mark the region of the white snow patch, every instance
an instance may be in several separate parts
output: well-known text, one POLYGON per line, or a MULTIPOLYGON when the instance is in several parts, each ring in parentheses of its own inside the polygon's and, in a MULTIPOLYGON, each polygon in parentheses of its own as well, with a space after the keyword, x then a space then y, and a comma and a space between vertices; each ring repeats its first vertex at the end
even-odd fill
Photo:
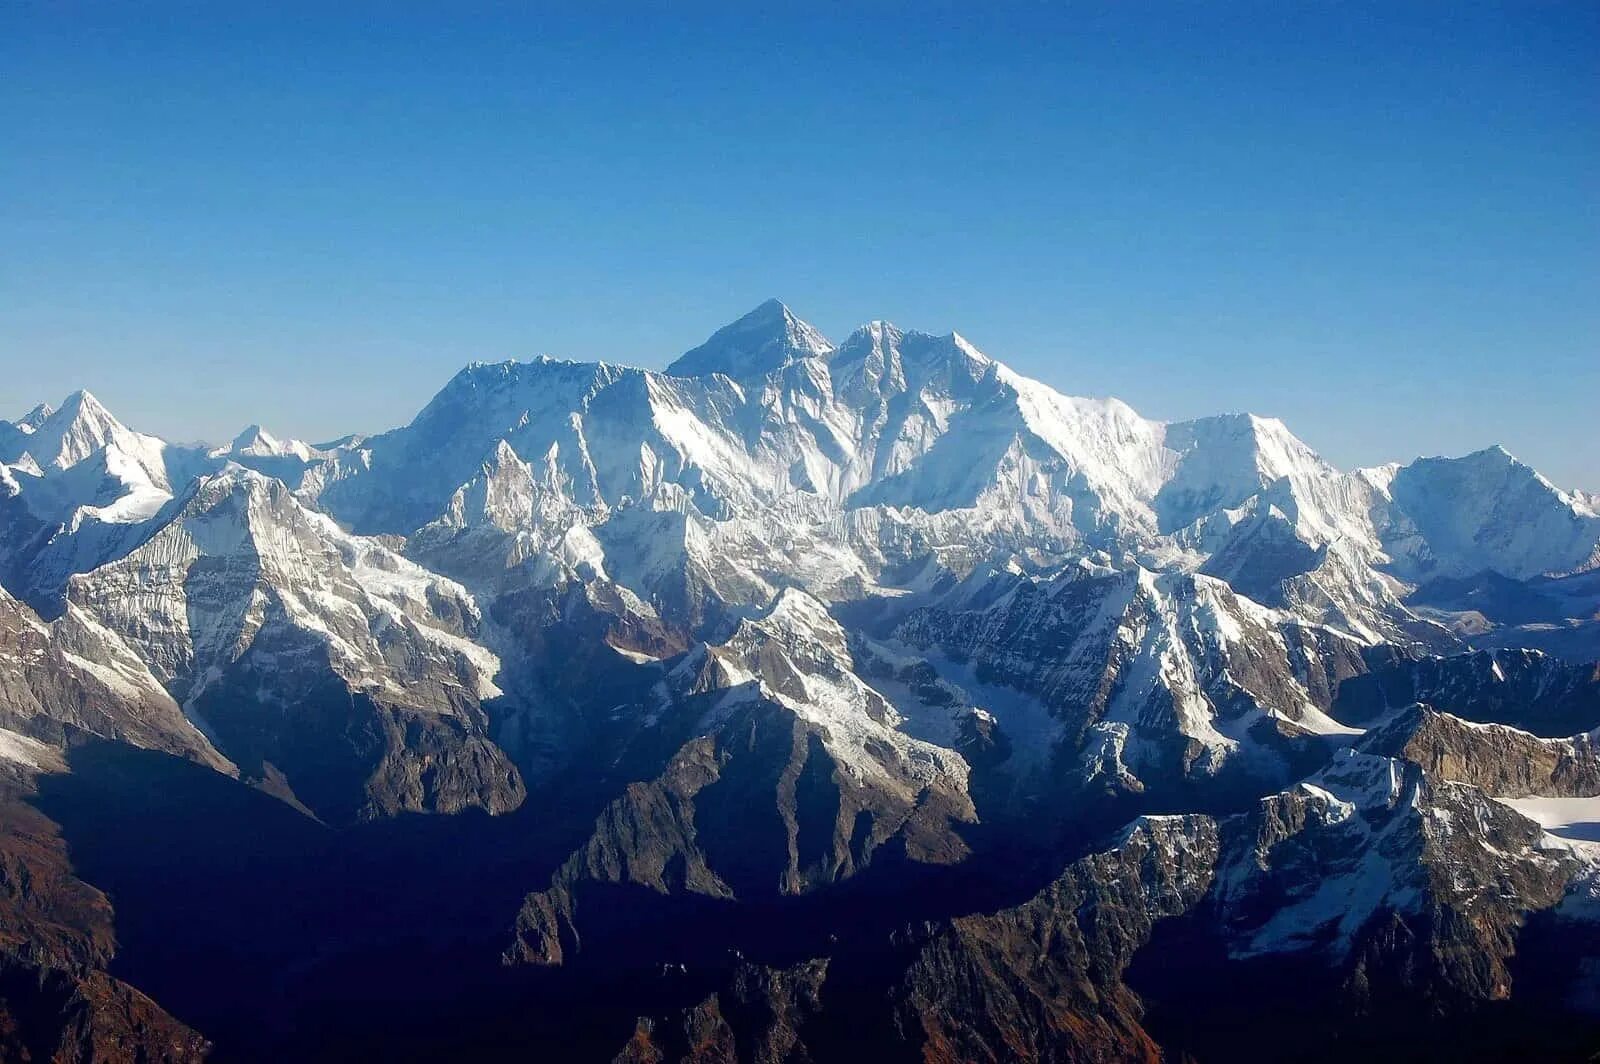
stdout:
POLYGON ((1600 842, 1600 796, 1579 798, 1569 797, 1543 797, 1501 798, 1495 799, 1540 824, 1549 834, 1565 839, 1584 842, 1600 842))

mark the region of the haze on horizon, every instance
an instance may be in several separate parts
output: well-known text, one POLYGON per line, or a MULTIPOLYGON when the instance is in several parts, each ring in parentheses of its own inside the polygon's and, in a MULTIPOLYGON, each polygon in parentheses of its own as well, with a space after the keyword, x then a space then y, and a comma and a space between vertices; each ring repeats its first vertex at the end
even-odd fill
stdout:
POLYGON ((266 11, 16 5, 0 12, 0 134, 0 418, 87 387, 128 425, 175 439, 224 441, 253 421, 280 435, 319 440, 403 424, 466 362, 549 355, 659 367, 771 295, 838 341, 867 319, 966 336, 990 355, 1069 394, 1118 396, 1149 417, 1178 419, 1240 409, 1275 416, 1341 468, 1503 445, 1563 487, 1600 490, 1595 396, 1600 395, 1600 227, 1596 224, 1600 11, 1591 5, 1350 5, 1114 6, 888 7, 822 19, 712 7, 541 13, 482 7, 449 19, 421 5, 352 4, 332 13, 293 4, 266 11))

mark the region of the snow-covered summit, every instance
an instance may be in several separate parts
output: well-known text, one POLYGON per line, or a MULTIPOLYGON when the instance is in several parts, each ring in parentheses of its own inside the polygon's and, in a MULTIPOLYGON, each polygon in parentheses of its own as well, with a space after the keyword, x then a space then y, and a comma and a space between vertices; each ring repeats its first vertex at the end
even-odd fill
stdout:
POLYGON ((1423 458, 1397 470, 1388 486, 1389 496, 1404 516, 1409 534, 1394 553, 1418 574, 1468 575, 1490 569, 1515 578, 1583 571, 1600 565, 1600 517, 1583 498, 1563 491, 1498 445, 1458 458, 1423 458))
POLYGON ((1239 413, 1168 424, 1143 417, 1120 400, 1069 397, 992 359, 958 333, 936 335, 870 321, 836 347, 774 300, 723 329, 663 372, 549 359, 470 366, 455 377, 411 424, 328 456, 307 480, 306 496, 358 530, 408 535, 438 519, 502 446, 598 521, 628 506, 690 511, 719 525, 803 521, 831 546, 852 551, 865 571, 893 560, 877 545, 843 541, 833 524, 847 515, 888 514, 919 529, 917 535, 977 552, 1021 546, 1053 556, 1102 549, 1161 568, 1205 569, 1277 604, 1297 604, 1354 632, 1394 631, 1376 615, 1392 611, 1402 594, 1381 575, 1501 569, 1518 577, 1590 567, 1600 532, 1585 500, 1556 491, 1530 470, 1497 458, 1502 475, 1477 474, 1460 502, 1438 501, 1417 486, 1439 476, 1424 464, 1347 473, 1332 467, 1277 419, 1239 413), (1515 525, 1518 492, 1549 514, 1501 537, 1475 529, 1515 525), (1482 514, 1439 518, 1454 505, 1482 514))
POLYGON ((13 423, 21 432, 32 433, 55 412, 55 408, 47 402, 41 402, 20 419, 13 423))
POLYGON ((59 408, 45 414, 46 406, 37 407, 18 427, 23 439, 12 439, 10 453, 0 455, 0 460, 15 465, 25 452, 42 470, 66 470, 108 446, 114 446, 140 468, 151 483, 162 489, 170 488, 163 453, 167 445, 159 438, 132 431, 122 424, 88 391, 80 390, 67 397, 59 408))
POLYGON ((740 380, 759 378, 801 358, 825 356, 833 350, 833 344, 812 326, 799 318, 781 301, 770 299, 734 322, 718 330, 703 344, 683 354, 666 369, 670 376, 695 377, 718 373, 740 380))
MULTIPOLYGON (((233 461, 285 482, 299 499, 358 533, 427 538, 432 548, 510 538, 506 557, 535 560, 553 573, 577 569, 622 580, 634 594, 721 598, 743 610, 792 582, 830 602, 880 587, 918 588, 944 568, 957 577, 989 563, 1036 572, 1098 551, 1110 566, 1213 575, 1247 596, 1370 641, 1410 633, 1421 623, 1401 605, 1411 580, 1492 569, 1518 579, 1600 566, 1600 519, 1584 497, 1563 492, 1501 450, 1349 473, 1333 468, 1277 419, 1237 413, 1168 424, 1144 417, 1120 400, 1072 397, 1014 371, 953 331, 939 336, 873 320, 836 346, 774 299, 720 330, 663 372, 550 358, 473 364, 458 372, 406 427, 321 449, 249 427, 227 447, 194 456, 126 429, 84 392, 26 429, 8 425, 0 440, 17 492, 47 521, 141 521, 193 477, 233 461)), ((53 573, 78 571, 112 557, 98 537, 56 552, 53 573)))
POLYGON ((214 452, 215 456, 270 458, 292 458, 310 462, 316 453, 316 449, 300 440, 280 440, 258 424, 252 424, 240 432, 227 447, 214 452))

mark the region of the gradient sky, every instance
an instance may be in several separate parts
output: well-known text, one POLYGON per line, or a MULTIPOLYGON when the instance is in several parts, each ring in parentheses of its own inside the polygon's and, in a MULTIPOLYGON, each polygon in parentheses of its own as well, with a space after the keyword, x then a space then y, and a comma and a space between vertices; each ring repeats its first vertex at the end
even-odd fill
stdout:
POLYGON ((1242 408, 1276 416, 1342 467, 1502 444, 1567 487, 1600 488, 1600 4, 1273 3, 810 5, 809 16, 760 7, 540 5, 8 3, 0 7, 0 417, 87 386, 130 425, 177 439, 225 439, 253 420, 280 434, 320 439, 404 423, 465 361, 550 354, 658 367, 761 300, 777 295, 835 339, 871 317, 936 332, 957 329, 990 354, 1071 394, 1117 395, 1152 417, 1179 418, 1242 408))

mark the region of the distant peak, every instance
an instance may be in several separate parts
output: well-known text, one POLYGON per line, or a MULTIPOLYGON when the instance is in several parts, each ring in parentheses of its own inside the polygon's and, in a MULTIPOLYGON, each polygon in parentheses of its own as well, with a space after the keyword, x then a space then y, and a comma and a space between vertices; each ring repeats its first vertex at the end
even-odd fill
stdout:
POLYGON ((28 432, 34 431, 50 417, 55 412, 55 408, 48 403, 39 403, 27 414, 16 422, 16 426, 28 432))
POLYGON ((50 452, 50 460, 57 464, 71 464, 128 430, 87 390, 78 390, 66 397, 59 408, 42 420, 34 431, 35 436, 46 441, 39 446, 50 452))
POLYGON ((100 415, 110 417, 109 412, 92 393, 85 389, 79 389, 66 397, 58 411, 53 412, 52 416, 56 413, 68 415, 72 417, 100 415))
POLYGON ((1499 443, 1495 443, 1457 458, 1444 457, 1432 459, 1419 459, 1418 462, 1442 462, 1487 469, 1500 469, 1525 467, 1522 463, 1503 446, 1499 443))
POLYGON ((816 329, 793 313, 787 305, 776 299, 769 299, 712 335, 705 343, 686 353, 669 365, 666 372, 671 375, 689 377, 720 373, 736 379, 760 377, 801 359, 827 356, 835 346, 816 329))
POLYGON ((277 450, 280 443, 259 424, 251 424, 241 431, 232 442, 231 451, 238 453, 250 453, 258 451, 271 454, 277 450))

